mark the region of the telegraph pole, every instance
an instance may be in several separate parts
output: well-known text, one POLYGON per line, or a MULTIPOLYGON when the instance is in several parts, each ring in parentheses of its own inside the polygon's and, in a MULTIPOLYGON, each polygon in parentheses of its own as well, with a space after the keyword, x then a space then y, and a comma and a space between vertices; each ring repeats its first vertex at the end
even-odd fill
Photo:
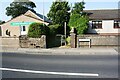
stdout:
POLYGON ((66 20, 64 24, 64 28, 65 40, 65 47, 66 45, 66 20))
POLYGON ((43 1, 43 27, 44 25, 44 0, 43 1))
MULTIPOLYGON (((43 1, 43 28, 44 26, 44 21, 45 23, 44 16, 44 0, 43 1)), ((44 47, 46 48, 46 36, 44 36, 45 40, 44 38, 45 42, 44 46, 45 45, 44 47)))

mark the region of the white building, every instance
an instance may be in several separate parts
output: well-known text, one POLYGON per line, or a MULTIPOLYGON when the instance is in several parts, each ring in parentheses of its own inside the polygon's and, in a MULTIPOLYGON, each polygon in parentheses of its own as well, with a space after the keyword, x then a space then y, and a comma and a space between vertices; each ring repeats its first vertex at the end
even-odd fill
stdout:
POLYGON ((88 32, 89 34, 93 34, 108 35, 116 35, 120 34, 120 30, 119 32, 120 28, 120 23, 119 10, 117 9, 110 9, 106 10, 85 10, 85 12, 87 12, 89 16, 90 20, 89 23, 89 27, 88 32))
POLYGON ((0 36, 4 37, 8 37, 17 36, 17 37, 21 35, 27 35, 29 29, 29 25, 35 22, 40 23, 44 23, 42 24, 48 25, 51 21, 47 19, 48 18, 44 16, 40 14, 32 12, 33 11, 28 10, 26 13, 16 17, 12 19, 1 25, 0 24, 0 28, 1 32, 0 30, 0 36), (42 18, 44 17, 44 19, 42 18))

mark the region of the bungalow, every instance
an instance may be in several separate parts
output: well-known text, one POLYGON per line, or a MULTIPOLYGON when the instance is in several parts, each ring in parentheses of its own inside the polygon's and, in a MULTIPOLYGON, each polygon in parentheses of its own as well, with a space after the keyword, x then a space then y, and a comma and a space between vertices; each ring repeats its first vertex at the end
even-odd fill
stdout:
POLYGON ((120 31, 120 21, 119 10, 117 9, 108 9, 106 10, 85 10, 85 12, 87 12, 89 16, 90 21, 89 22, 89 27, 88 32, 89 34, 93 34, 108 35, 116 35, 120 34, 119 29, 120 31))
POLYGON ((29 27, 28 27, 31 23, 36 22, 43 23, 47 25, 50 23, 50 19, 49 21, 45 16, 43 18, 43 15, 37 13, 31 12, 33 11, 28 10, 26 13, 19 16, 10 20, 5 23, 1 25, 0 24, 1 32, 1 36, 6 37, 11 37, 9 36, 13 37, 11 36, 17 36, 17 37, 21 35, 27 35, 29 27))

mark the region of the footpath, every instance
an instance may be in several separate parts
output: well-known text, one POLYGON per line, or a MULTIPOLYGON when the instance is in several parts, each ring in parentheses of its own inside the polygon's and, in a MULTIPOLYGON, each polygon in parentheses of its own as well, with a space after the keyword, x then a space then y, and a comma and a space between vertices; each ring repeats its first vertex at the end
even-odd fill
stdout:
POLYGON ((1 48, 0 50, 1 54, 3 52, 15 53, 28 54, 34 54, 49 55, 118 55, 117 48, 105 47, 96 47, 94 48, 48 48, 50 49, 36 48, 37 49, 33 48, 1 48))

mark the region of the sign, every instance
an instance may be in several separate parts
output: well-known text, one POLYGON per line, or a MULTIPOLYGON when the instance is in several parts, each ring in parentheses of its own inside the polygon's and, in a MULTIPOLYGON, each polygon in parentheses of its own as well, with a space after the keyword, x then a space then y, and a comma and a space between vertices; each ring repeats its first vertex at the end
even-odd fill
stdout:
POLYGON ((32 24, 34 22, 13 22, 9 24, 12 26, 23 26, 32 24))
POLYGON ((79 47, 79 42, 89 42, 89 48, 91 48, 91 39, 79 39, 78 45, 79 47))

